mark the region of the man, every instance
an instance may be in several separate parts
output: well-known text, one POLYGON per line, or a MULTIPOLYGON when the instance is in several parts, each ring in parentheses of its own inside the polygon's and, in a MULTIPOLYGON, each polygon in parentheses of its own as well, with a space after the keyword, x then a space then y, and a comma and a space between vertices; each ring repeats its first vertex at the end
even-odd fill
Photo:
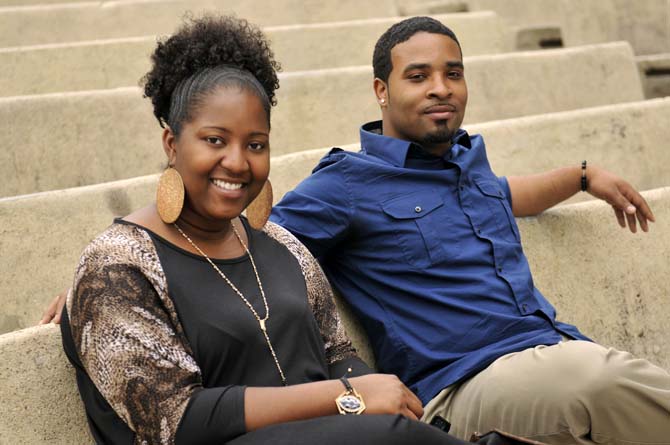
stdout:
POLYGON ((319 259, 332 283, 352 306, 370 338, 380 371, 397 374, 426 404, 424 421, 439 416, 452 423, 451 433, 465 439, 474 431, 503 430, 550 443, 670 443, 670 374, 629 354, 593 344, 573 326, 555 320, 555 310, 535 287, 522 249, 514 216, 534 215, 583 190, 612 204, 619 223, 636 232, 636 219, 644 232, 655 218, 643 198, 626 182, 600 168, 580 164, 534 176, 499 178, 490 170, 483 140, 460 129, 468 101, 460 46, 453 32, 433 19, 417 16, 394 25, 378 40, 374 54, 374 88, 382 113, 382 120, 362 126, 360 154, 333 149, 295 190, 288 193, 274 209, 271 219, 292 231, 319 259))

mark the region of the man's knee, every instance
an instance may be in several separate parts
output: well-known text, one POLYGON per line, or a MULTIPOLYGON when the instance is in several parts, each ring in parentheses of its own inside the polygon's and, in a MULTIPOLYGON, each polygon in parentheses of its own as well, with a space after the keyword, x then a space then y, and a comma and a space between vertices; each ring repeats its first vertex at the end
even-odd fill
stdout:
POLYGON ((522 403, 530 403, 537 406, 538 400, 557 409, 574 409, 576 404, 585 397, 590 397, 605 393, 616 384, 622 371, 619 366, 615 366, 607 360, 608 349, 594 343, 582 341, 569 341, 557 345, 524 351, 502 367, 493 365, 489 383, 498 389, 500 396, 507 400, 515 400, 524 399, 522 403))

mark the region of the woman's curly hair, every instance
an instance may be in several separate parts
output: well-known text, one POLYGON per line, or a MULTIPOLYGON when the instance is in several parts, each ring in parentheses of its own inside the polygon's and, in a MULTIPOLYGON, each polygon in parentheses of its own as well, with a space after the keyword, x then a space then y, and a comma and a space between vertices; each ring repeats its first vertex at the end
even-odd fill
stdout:
POLYGON ((225 65, 249 72, 253 75, 265 92, 271 105, 276 105, 275 91, 279 86, 277 73, 281 68, 279 63, 274 60, 274 55, 265 36, 259 28, 242 19, 231 16, 206 15, 200 18, 186 17, 178 31, 165 40, 159 41, 155 50, 151 57, 153 67, 142 79, 145 97, 151 98, 155 115, 162 127, 168 121, 172 95, 174 91, 181 82, 197 73, 207 69, 225 65))

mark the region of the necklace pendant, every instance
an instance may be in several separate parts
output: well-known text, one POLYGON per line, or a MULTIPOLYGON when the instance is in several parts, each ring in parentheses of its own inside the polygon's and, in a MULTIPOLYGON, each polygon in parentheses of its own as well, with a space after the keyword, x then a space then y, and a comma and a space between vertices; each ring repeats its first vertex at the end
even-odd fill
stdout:
POLYGON ((261 330, 265 332, 266 330, 266 320, 262 319, 257 320, 259 321, 260 326, 261 330))

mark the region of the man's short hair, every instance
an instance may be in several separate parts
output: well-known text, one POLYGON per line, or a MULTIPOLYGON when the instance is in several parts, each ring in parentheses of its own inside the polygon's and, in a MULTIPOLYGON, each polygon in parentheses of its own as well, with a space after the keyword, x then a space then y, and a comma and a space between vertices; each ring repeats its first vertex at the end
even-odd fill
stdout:
POLYGON ((375 46, 373 57, 373 68, 375 77, 387 82, 392 69, 391 50, 397 45, 408 40, 416 33, 423 32, 446 35, 456 42, 462 55, 460 44, 454 32, 449 28, 440 22, 430 17, 421 16, 406 19, 391 26, 378 40, 375 46))

